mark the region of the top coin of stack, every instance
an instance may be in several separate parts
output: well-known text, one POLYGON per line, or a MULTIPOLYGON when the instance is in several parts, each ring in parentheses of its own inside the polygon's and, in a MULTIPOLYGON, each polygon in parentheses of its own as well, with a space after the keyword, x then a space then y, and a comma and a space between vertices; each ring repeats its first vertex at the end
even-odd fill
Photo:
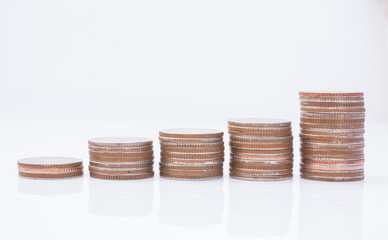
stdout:
POLYGON ((89 167, 91 177, 95 178, 115 180, 131 180, 149 178, 154 176, 153 167, 153 149, 152 140, 147 138, 127 137, 104 137, 102 138, 93 138, 88 141, 89 145, 90 162, 89 167))
POLYGON ((18 160, 18 166, 19 176, 36 179, 58 179, 75 177, 83 175, 83 164, 82 160, 77 158, 55 157, 35 157, 33 158, 26 158, 18 160))
POLYGON ((160 176, 166 178, 184 180, 208 180, 222 177, 223 173, 224 151, 223 132, 221 131, 206 129, 184 128, 182 129, 174 129, 160 130, 159 135, 161 150, 160 176))
POLYGON ((364 125, 365 119, 364 96, 362 92, 299 92, 301 111, 301 121, 300 125, 301 129, 300 137, 301 141, 301 177, 305 179, 323 181, 356 181, 364 179, 364 125))
POLYGON ((228 120, 228 125, 230 137, 230 148, 231 152, 230 171, 230 177, 242 180, 270 181, 277 180, 284 180, 291 179, 293 175, 293 141, 291 125, 291 121, 276 119, 254 118, 237 118, 228 120))

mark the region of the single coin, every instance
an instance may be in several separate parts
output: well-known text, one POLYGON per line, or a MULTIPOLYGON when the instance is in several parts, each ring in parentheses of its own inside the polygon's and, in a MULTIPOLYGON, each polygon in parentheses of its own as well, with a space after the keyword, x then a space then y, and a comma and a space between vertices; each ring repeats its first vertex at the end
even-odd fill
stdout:
POLYGON ((283 155, 266 155, 248 154, 232 153, 229 155, 233 158, 240 159, 242 159, 263 160, 271 159, 276 160, 285 160, 292 159, 294 155, 293 154, 283 155))
POLYGON ((188 143, 186 144, 195 143, 200 143, 198 144, 205 143, 216 143, 223 142, 223 137, 211 138, 172 138, 159 136, 159 140, 162 142, 167 143, 165 142, 178 143, 188 143))
POLYGON ((194 176, 192 177, 199 176, 215 176, 222 175, 223 171, 223 169, 217 169, 199 170, 178 170, 167 168, 160 168, 160 173, 168 174, 178 176, 187 176, 185 177, 194 176))
POLYGON ((293 173, 293 171, 292 169, 280 170, 253 170, 239 169, 231 168, 229 169, 231 174, 247 175, 252 176, 271 176, 284 175, 288 175, 293 173))
POLYGON ((242 136, 246 136, 263 137, 263 138, 266 137, 272 138, 275 137, 283 137, 292 136, 292 132, 273 133, 269 133, 251 132, 243 132, 233 131, 229 130, 228 133, 232 135, 242 136))
POLYGON ((148 138, 132 137, 100 137, 98 138, 93 138, 88 141, 89 145, 95 146, 98 147, 125 147, 123 146, 129 147, 134 146, 132 147, 139 146, 137 147, 152 145, 153 140, 148 138))
POLYGON ((301 115, 301 117, 314 118, 333 119, 365 119, 365 113, 360 113, 346 114, 342 114, 320 113, 316 113, 302 112, 301 115))
POLYGON ((60 179, 69 178, 78 177, 83 175, 83 171, 75 171, 77 172, 61 173, 37 173, 23 172, 19 172, 19 176, 27 178, 38 179, 60 179))
POLYGON ((364 102, 364 97, 348 97, 344 98, 338 97, 299 97, 300 102, 301 101, 318 102, 336 102, 340 103, 345 102, 364 102))
POLYGON ((223 167, 223 161, 222 163, 212 164, 201 165, 197 164, 176 164, 160 162, 159 164, 160 168, 166 169, 181 170, 209 170, 222 169, 223 167))
POLYGON ((18 165, 19 166, 33 168, 68 168, 77 167, 82 165, 83 160, 78 158, 60 157, 34 157, 30 158, 24 158, 17 161, 18 165))
POLYGON ((300 123, 300 127, 304 129, 336 129, 340 130, 351 129, 364 129, 365 125, 363 124, 353 124, 355 125, 349 124, 316 124, 304 123, 300 123))
POLYGON ((176 153, 172 153, 160 151, 161 157, 177 159, 204 159, 202 160, 209 159, 214 159, 223 158, 224 156, 224 152, 216 153, 212 153, 196 154, 192 154, 176 153))
POLYGON ((365 130, 349 131, 345 131, 333 130, 330 131, 326 130, 313 130, 301 129, 301 131, 300 132, 304 134, 317 135, 328 135, 326 136, 335 135, 350 136, 359 135, 363 135, 365 132, 365 130))
POLYGON ((300 174, 301 178, 308 180, 322 181, 331 182, 345 182, 360 181, 364 179, 364 176, 348 177, 325 177, 313 176, 305 174, 300 174))
POLYGON ((232 153, 241 154, 246 154, 265 155, 289 155, 293 153, 293 149, 292 148, 280 150, 272 150, 254 149, 244 149, 231 147, 230 150, 232 153))
POLYGON ((224 158, 210 159, 181 159, 167 158, 161 157, 161 160, 159 160, 163 163, 172 164, 179 164, 191 166, 192 165, 205 165, 220 164, 224 162, 224 158))
POLYGON ((301 148, 300 152, 304 155, 309 155, 328 156, 353 156, 358 155, 356 156, 362 155, 364 154, 364 150, 355 150, 337 151, 326 150, 312 149, 307 149, 301 148))
POLYGON ((300 142, 304 144, 304 143, 309 144, 332 144, 343 145, 350 144, 348 145, 355 144, 364 144, 364 139, 346 140, 343 139, 339 140, 338 139, 332 140, 326 140, 308 139, 300 138, 300 142))
POLYGON ((304 149, 311 149, 330 150, 344 151, 349 150, 363 150, 365 146, 364 144, 354 144, 348 145, 330 144, 312 143, 301 143, 301 148, 304 149))
POLYGON ((315 160, 322 161, 343 161, 347 160, 349 161, 362 160, 364 159, 364 155, 355 155, 345 156, 347 155, 341 156, 324 156, 314 155, 310 155, 302 154, 301 152, 301 157, 305 159, 315 160))
POLYGON ((151 161, 147 161, 130 163, 120 163, 104 162, 100 162, 90 161, 89 164, 91 166, 105 168, 143 168, 152 167, 154 163, 152 159, 151 161))
POLYGON ((328 125, 335 124, 363 124, 365 121, 365 119, 331 119, 325 118, 327 119, 321 118, 311 118, 301 117, 300 119, 301 123, 320 124, 330 124, 328 125))
POLYGON ((341 113, 345 114, 350 113, 363 113, 365 112, 365 108, 359 107, 361 108, 332 108, 326 107, 328 108, 310 107, 303 107, 303 106, 299 109, 303 112, 316 113, 341 113))
POLYGON ((148 161, 152 161, 154 159, 154 155, 148 156, 149 155, 145 156, 141 157, 142 156, 136 157, 127 158, 113 157, 96 157, 92 155, 89 156, 89 157, 91 161, 97 162, 102 163, 100 162, 119 163, 140 163, 148 161))
POLYGON ((174 129, 168 129, 162 130, 158 133, 161 137, 180 138, 218 138, 223 137, 223 132, 218 130, 207 129, 195 128, 178 128, 174 129))
POLYGON ((113 152, 115 153, 109 152, 96 152, 89 150, 89 155, 93 157, 106 158, 141 158, 152 157, 153 155, 153 151, 142 152, 130 153, 125 153, 113 152))
POLYGON ((244 136, 230 135, 230 141, 238 142, 253 143, 277 144, 278 143, 288 143, 293 141, 293 137, 292 136, 280 137, 260 137, 248 136, 244 136))
POLYGON ((244 149, 258 149, 273 150, 288 149, 293 147, 293 143, 291 142, 287 143, 271 144, 264 144, 248 143, 240 142, 230 141, 230 146, 232 147, 244 149))
POLYGON ((264 166, 262 167, 269 166, 278 166, 290 164, 293 165, 293 159, 279 160, 274 159, 260 160, 245 159, 241 159, 231 158, 230 161, 231 164, 240 164, 249 165, 253 167, 259 167, 264 166))
POLYGON ((343 98, 350 97, 363 97, 365 93, 361 92, 348 92, 330 91, 321 91, 317 92, 307 91, 300 91, 299 94, 299 96, 304 97, 339 97, 343 98))
MULTIPOLYGON (((344 165, 340 164, 331 164, 325 165, 307 164, 301 163, 300 165, 301 169, 317 170, 324 171, 332 171, 336 172, 347 171, 359 171, 364 169, 364 164, 352 165, 348 164, 344 165)), ((308 174, 310 174, 305 171, 302 172, 308 174)))
POLYGON ((110 180, 137 180, 142 179, 151 178, 154 176, 154 172, 150 173, 140 174, 126 174, 114 175, 104 174, 100 173, 90 172, 90 177, 99 179, 110 180))
POLYGON ((287 127, 270 127, 272 128, 267 127, 263 128, 259 127, 248 127, 232 126, 228 126, 228 130, 230 131, 241 132, 253 132, 266 134, 271 133, 282 133, 286 132, 288 133, 292 131, 292 127, 291 126, 287 127))
POLYGON ((334 108, 356 108, 363 107, 365 106, 364 102, 323 102, 305 101, 301 101, 300 104, 301 106, 308 107, 312 107, 327 108, 325 107, 334 108))
POLYGON ((136 174, 149 173, 153 172, 153 167, 141 168, 103 168, 99 167, 89 166, 89 171, 92 172, 106 174, 136 174))
POLYGON ((189 148, 193 147, 194 148, 217 148, 225 146, 223 141, 214 143, 179 143, 165 142, 161 141, 160 144, 162 146, 171 147, 186 148, 190 147, 189 148))
POLYGON ((229 119, 228 122, 229 126, 238 126, 245 127, 243 126, 252 127, 287 127, 291 126, 291 121, 281 119, 261 118, 232 118, 234 119, 229 119))
POLYGON ((306 164, 315 165, 360 165, 365 163, 365 161, 364 159, 358 160, 315 160, 311 159, 301 158, 301 162, 306 164))
POLYGON ((245 163, 239 163, 236 161, 231 160, 230 165, 231 168, 239 169, 254 170, 282 170, 291 169, 293 168, 293 164, 265 164, 261 165, 245 163))
POLYGON ((213 180, 217 179, 222 178, 223 174, 222 172, 213 175, 199 176, 191 176, 175 174, 168 173, 164 172, 160 172, 160 177, 163 178, 174 180, 191 180, 195 181, 206 180, 213 180))
POLYGON ((195 147, 177 147, 161 146, 161 151, 166 152, 173 153, 177 153, 182 154, 180 153, 196 154, 213 153, 217 153, 224 152, 224 147, 209 148, 195 147))
POLYGON ((292 179, 293 175, 291 174, 287 175, 271 176, 258 176, 244 175, 232 173, 230 173, 229 176, 234 179, 249 181, 279 181, 288 180, 292 179))
POLYGON ((94 152, 119 152, 123 153, 138 152, 147 152, 153 150, 153 146, 152 145, 140 147, 94 147, 93 145, 89 145, 89 150, 93 151, 94 152))
POLYGON ((32 173, 66 173, 82 171, 83 170, 83 166, 74 167, 68 168, 35 168, 20 166, 18 166, 18 170, 21 172, 32 173))
POLYGON ((359 141, 364 139, 363 135, 342 136, 338 136, 332 135, 334 136, 326 135, 320 135, 304 134, 302 133, 298 136, 300 136, 301 140, 328 140, 326 141, 341 140, 350 141, 355 140, 359 141))

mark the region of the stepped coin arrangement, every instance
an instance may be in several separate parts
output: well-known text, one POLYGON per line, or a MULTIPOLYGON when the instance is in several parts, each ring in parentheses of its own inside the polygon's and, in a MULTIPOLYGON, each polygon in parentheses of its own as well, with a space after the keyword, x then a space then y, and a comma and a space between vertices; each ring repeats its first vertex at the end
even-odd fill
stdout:
POLYGON ((77 158, 55 157, 36 157, 32 158, 26 158, 18 160, 18 166, 19 176, 27 178, 38 179, 59 179, 77 177, 83 175, 83 164, 82 160, 77 158))
POLYGON ((286 120, 258 118, 237 118, 228 120, 228 126, 230 137, 230 149, 231 153, 230 168, 230 177, 242 180, 265 181, 286 180, 291 179, 293 175, 293 140, 291 122, 286 120))
POLYGON ((152 140, 147 138, 127 137, 105 137, 101 138, 95 138, 88 140, 90 160, 89 165, 90 176, 94 178, 113 180, 132 180, 149 178, 154 176, 153 165, 153 144, 152 140))
POLYGON ((161 149, 160 176, 164 178, 180 180, 207 180, 221 178, 223 175, 224 149, 223 136, 223 132, 221 131, 206 129, 185 128, 181 129, 174 129, 160 130, 159 135, 161 149))
POLYGON ((356 181, 364 179, 364 126, 365 118, 364 95, 360 92, 300 92, 301 118, 300 128, 301 128, 300 138, 301 142, 301 162, 300 166, 301 178, 312 180, 340 182, 349 181, 356 181))

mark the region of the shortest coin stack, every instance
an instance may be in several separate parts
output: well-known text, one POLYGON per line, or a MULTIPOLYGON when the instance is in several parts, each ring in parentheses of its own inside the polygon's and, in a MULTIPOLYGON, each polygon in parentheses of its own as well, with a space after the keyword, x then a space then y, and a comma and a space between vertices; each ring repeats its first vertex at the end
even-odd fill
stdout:
POLYGON ((113 180, 132 180, 150 178, 154 176, 153 167, 153 149, 152 140, 147 138, 127 137, 105 137, 101 138, 95 138, 88 140, 90 160, 89 165, 90 176, 94 178, 113 180))
POLYGON ((183 180, 207 180, 221 178, 223 175, 224 149, 223 136, 223 132, 221 131, 205 129, 185 129, 173 129, 161 130, 159 134, 161 149, 160 176, 164 178, 183 180))
POLYGON ((242 180, 265 181, 287 180, 292 178, 293 174, 293 141, 291 125, 290 121, 276 119, 256 118, 237 118, 228 120, 228 126, 230 137, 230 148, 231 152, 230 171, 230 177, 242 180))
POLYGON ((37 179, 59 179, 83 176, 83 164, 82 160, 77 158, 55 157, 35 157, 33 158, 26 158, 18 160, 18 166, 19 176, 28 178, 37 179))

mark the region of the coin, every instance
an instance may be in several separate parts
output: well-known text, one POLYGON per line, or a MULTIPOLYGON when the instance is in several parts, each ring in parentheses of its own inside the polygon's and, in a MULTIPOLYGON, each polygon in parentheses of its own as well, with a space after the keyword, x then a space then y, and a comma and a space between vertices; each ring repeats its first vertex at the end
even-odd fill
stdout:
POLYGON ((141 168, 152 167, 153 165, 153 160, 149 161, 138 161, 131 163, 129 163, 103 162, 89 161, 89 166, 99 167, 106 168, 141 168))
POLYGON ((322 124, 304 123, 300 123, 300 127, 304 129, 334 129, 338 130, 355 129, 364 129, 364 124, 322 124))
POLYGON ((23 167, 36 168, 68 168, 77 167, 82 165, 83 160, 78 158, 58 157, 33 157, 31 158, 24 158, 17 161, 18 165, 19 166, 23 167))
POLYGON ((271 176, 253 176, 245 175, 230 173, 230 177, 234 179, 242 180, 257 181, 279 181, 288 180, 292 179, 293 175, 291 174, 287 175, 271 176))
POLYGON ((270 176, 287 175, 292 174, 293 170, 292 169, 272 170, 256 170, 248 169, 250 170, 242 169, 231 168, 229 169, 231 174, 245 175, 252 176, 260 176, 264 177, 266 176, 270 176))
POLYGON ((208 165, 212 164, 223 163, 224 162, 224 158, 208 159, 185 159, 169 158, 161 157, 161 162, 166 163, 176 164, 195 165, 208 165))
POLYGON ((316 160, 313 159, 301 158, 301 163, 309 164, 314 165, 346 165, 350 164, 350 165, 354 164, 355 165, 364 164, 365 160, 364 159, 354 160, 348 160, 334 159, 316 160))
POLYGON ((36 179, 60 179, 69 178, 78 177, 83 175, 83 171, 79 171, 63 173, 38 173, 24 172, 20 172, 19 170, 19 176, 27 178, 36 179))
POLYGON ((209 138, 175 138, 165 137, 159 136, 159 140, 162 142, 167 143, 165 142, 178 143, 200 143, 198 144, 205 143, 218 143, 223 141, 223 137, 209 138))
POLYGON ((346 177, 322 177, 309 175, 305 174, 301 174, 301 178, 309 180, 321 181, 334 182, 345 182, 360 181, 364 179, 364 176, 346 177))
POLYGON ((89 150, 89 154, 91 157, 104 158, 141 158, 152 157, 153 155, 153 151, 141 152, 126 153, 120 152, 97 152, 89 150))
POLYGON ((19 172, 36 173, 66 173, 82 171, 83 170, 83 166, 74 167, 66 168, 35 168, 19 166, 18 168, 19 172))
POLYGON ((166 142, 160 141, 160 145, 163 146, 171 147, 190 148, 192 147, 197 148, 217 148, 225 146, 223 145, 225 144, 221 141, 222 142, 208 143, 180 143, 166 142))
POLYGON ((365 106, 364 102, 360 101, 361 102, 323 102, 305 101, 301 101, 300 105, 304 107, 308 107, 331 108, 358 108, 363 107, 365 106))
POLYGON ((158 133, 161 137, 180 138, 218 138, 223 136, 223 132, 221 131, 209 129, 191 128, 178 128, 174 129, 168 129, 162 130, 158 133))
POLYGON ((212 153, 196 154, 192 154, 176 153, 172 153, 166 152, 160 151, 161 157, 169 158, 182 159, 204 159, 202 160, 208 159, 212 159, 223 158, 224 156, 224 152, 216 153, 212 153))
POLYGON ((341 164, 319 164, 321 165, 315 164, 309 164, 301 163, 300 166, 301 166, 301 170, 300 171, 307 174, 314 175, 313 172, 309 172, 308 174, 307 170, 311 170, 330 171, 337 172, 362 170, 362 172, 364 168, 364 164, 356 164, 358 165, 348 164, 345 165, 341 164))
POLYGON ((154 172, 143 174, 124 174, 116 175, 104 174, 100 173, 90 172, 90 177, 95 178, 107 180, 136 180, 150 178, 154 176, 154 172))
POLYGON ((365 108, 359 107, 361 108, 333 108, 307 107, 302 107, 299 109, 303 112, 318 113, 345 113, 343 114, 350 113, 363 113, 365 112, 365 108))
POLYGON ((284 149, 278 150, 257 149, 246 149, 231 147, 230 149, 233 153, 240 154, 250 154, 261 155, 272 156, 285 155, 289 155, 293 153, 293 148, 284 149))
POLYGON ((98 147, 125 147, 123 146, 130 147, 136 147, 152 145, 152 139, 136 137, 101 137, 99 138, 93 138, 88 141, 89 145, 90 145, 98 147))
POLYGON ((148 173, 153 172, 153 167, 139 168, 106 168, 91 166, 89 166, 89 171, 92 172, 106 174, 135 174, 148 173))
POLYGON ((293 164, 292 163, 288 164, 267 164, 257 165, 249 163, 239 163, 238 161, 234 161, 230 163, 230 167, 233 168, 238 169, 242 169, 261 170, 278 170, 291 169, 293 168, 293 164))
POLYGON ((293 146, 292 142, 287 143, 273 144, 264 144, 248 143, 240 142, 230 141, 230 146, 232 147, 244 149, 257 149, 270 150, 288 149, 293 147, 293 146))
POLYGON ((195 147, 177 147, 161 146, 161 151, 165 152, 174 153, 179 153, 194 154, 199 153, 197 154, 212 153, 223 153, 224 151, 224 147, 209 148, 195 147))
POLYGON ((304 149, 310 149, 333 150, 338 150, 342 151, 351 150, 363 150, 365 146, 364 144, 331 144, 313 143, 301 143, 301 148, 304 149))
POLYGON ((160 162, 159 165, 161 169, 165 169, 180 170, 206 170, 213 169, 211 170, 218 169, 222 169, 223 165, 223 162, 214 164, 190 164, 182 163, 184 164, 170 163, 160 162))
POLYGON ((94 152, 119 152, 123 153, 138 152, 147 152, 153 150, 153 146, 152 145, 140 147, 96 147, 92 145, 90 145, 88 149, 94 152))
POLYGON ((244 136, 230 135, 230 141, 244 143, 255 143, 260 144, 258 143, 269 144, 275 144, 288 143, 293 141, 293 137, 292 136, 280 137, 260 137, 248 136, 244 136))
POLYGON ((154 159, 153 155, 149 156, 125 158, 115 157, 96 157, 92 155, 90 155, 89 158, 92 161, 99 162, 120 163, 133 163, 140 162, 151 161, 154 159))
POLYGON ((233 118, 228 121, 229 126, 242 126, 242 127, 246 126, 265 127, 287 127, 291 126, 291 122, 287 120, 278 119, 262 118, 233 118))
POLYGON ((308 97, 338 97, 342 98, 351 97, 363 97, 365 93, 361 92, 339 92, 331 91, 333 92, 327 91, 316 92, 304 91, 300 91, 299 94, 299 96, 308 97))
POLYGON ((222 173, 203 175, 205 176, 190 176, 183 174, 174 174, 160 171, 160 177, 168 179, 177 180, 196 180, 194 181, 203 180, 212 180, 222 178, 223 174, 222 173))

